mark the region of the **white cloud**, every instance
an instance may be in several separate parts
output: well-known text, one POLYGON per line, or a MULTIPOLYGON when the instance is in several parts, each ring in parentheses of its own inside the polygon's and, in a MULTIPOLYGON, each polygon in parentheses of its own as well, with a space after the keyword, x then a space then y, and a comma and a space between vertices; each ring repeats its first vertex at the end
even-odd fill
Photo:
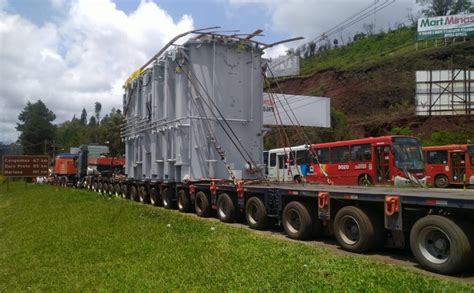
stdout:
POLYGON ((273 47, 266 49, 264 54, 263 57, 266 58, 274 58, 282 55, 286 55, 286 51, 290 48, 286 45, 284 44, 280 44, 273 47))
MULTIPOLYGON (((35 101, 41 98, 57 116, 57 123, 71 118, 74 114, 79 115, 83 107, 92 115, 94 102, 102 102, 104 115, 113 107, 121 108, 122 96, 121 86, 126 77, 155 53, 175 35, 193 28, 193 19, 185 14, 179 20, 175 20, 165 11, 152 2, 142 1, 137 9, 128 15, 118 9, 114 3, 109 0, 77 0, 69 4, 65 18, 60 22, 37 25, 18 15, 14 15, 0 10, 0 141, 14 141, 17 134, 14 127, 18 115, 28 100, 35 101)), ((52 5, 63 5, 61 1, 51 1, 52 5)))

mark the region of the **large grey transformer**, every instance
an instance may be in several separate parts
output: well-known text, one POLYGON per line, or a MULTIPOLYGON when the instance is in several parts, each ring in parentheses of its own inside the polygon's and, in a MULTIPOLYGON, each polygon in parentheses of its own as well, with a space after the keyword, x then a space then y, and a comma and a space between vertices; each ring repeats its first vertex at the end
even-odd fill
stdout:
POLYGON ((261 58, 262 52, 255 43, 236 40, 211 35, 188 40, 184 45, 175 47, 163 53, 149 67, 130 79, 125 86, 124 103, 125 120, 121 136, 125 143, 126 157, 125 171, 129 178, 139 180, 152 180, 173 182, 196 181, 210 179, 253 179, 262 177, 263 147, 262 137, 263 129, 262 106, 263 82, 261 58))

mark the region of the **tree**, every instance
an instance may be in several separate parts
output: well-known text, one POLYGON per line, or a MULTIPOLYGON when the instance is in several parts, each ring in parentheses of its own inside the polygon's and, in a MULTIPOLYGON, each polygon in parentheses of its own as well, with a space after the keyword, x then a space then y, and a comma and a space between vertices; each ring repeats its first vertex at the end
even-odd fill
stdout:
POLYGON ((95 102, 95 111, 96 121, 99 125, 100 121, 100 114, 102 107, 101 103, 99 102, 95 102))
POLYGON ((422 7, 424 7, 422 11, 424 15, 428 17, 450 15, 462 13, 471 11, 473 5, 470 0, 416 0, 422 7))
POLYGON ((362 33, 356 33, 353 38, 354 43, 355 42, 359 40, 364 39, 366 36, 366 34, 365 34, 361 32, 362 33))
POLYGON ((35 103, 28 102, 23 111, 19 114, 18 119, 21 121, 17 125, 16 129, 21 133, 19 139, 24 151, 24 154, 30 155, 37 154, 42 154, 48 151, 47 145, 54 141, 55 135, 55 127, 52 123, 56 117, 54 113, 46 107, 46 106, 40 99, 35 103))
POLYGON ((80 121, 80 122, 82 125, 86 125, 87 123, 87 113, 84 107, 82 110, 80 121))
POLYGON ((120 135, 120 127, 122 123, 122 115, 120 110, 116 110, 113 108, 110 113, 104 117, 101 122, 100 129, 100 140, 99 138, 100 143, 104 143, 108 145, 110 149, 110 154, 113 156, 123 155, 125 150, 124 149, 124 145, 121 140, 120 135))

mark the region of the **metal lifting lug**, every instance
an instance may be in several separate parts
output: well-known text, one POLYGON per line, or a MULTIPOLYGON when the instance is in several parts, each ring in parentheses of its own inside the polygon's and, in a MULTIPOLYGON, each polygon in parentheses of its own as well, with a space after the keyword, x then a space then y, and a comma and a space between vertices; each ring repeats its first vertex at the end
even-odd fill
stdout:
POLYGON ((238 198, 243 198, 244 196, 243 181, 239 180, 241 181, 237 181, 236 188, 236 190, 238 198))
POLYGON ((385 215, 390 216, 392 216, 400 211, 400 200, 399 196, 387 196, 389 195, 385 196, 385 207, 384 212, 385 210, 385 215))
POLYGON ((195 186, 191 184, 190 186, 189 184, 189 193, 192 195, 196 194, 195 193, 195 186))
POLYGON ((327 207, 329 203, 329 193, 325 192, 319 192, 318 195, 318 207, 319 209, 323 209, 327 207))
POLYGON ((211 181, 210 185, 210 189, 211 195, 215 196, 217 193, 216 191, 217 189, 216 185, 214 181, 211 181))

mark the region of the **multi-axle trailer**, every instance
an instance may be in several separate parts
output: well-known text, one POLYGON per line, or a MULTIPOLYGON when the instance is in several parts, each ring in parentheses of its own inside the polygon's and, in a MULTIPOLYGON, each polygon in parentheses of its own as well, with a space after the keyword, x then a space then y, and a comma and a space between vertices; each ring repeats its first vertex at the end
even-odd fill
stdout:
POLYGON ((97 182, 96 186, 105 186, 98 190, 91 183, 90 188, 100 192, 171 209, 177 208, 181 213, 194 212, 201 217, 217 216, 222 222, 233 222, 243 220, 253 229, 263 230, 272 225, 281 225, 288 237, 301 240, 316 239, 321 236, 334 235, 339 245, 345 250, 361 253, 386 247, 395 248, 410 247, 417 261, 428 270, 443 274, 452 274, 468 270, 474 266, 474 191, 409 188, 337 186, 304 184, 276 184, 268 182, 238 183, 236 187, 231 182, 219 181, 211 181, 180 183, 129 180, 121 182, 109 182, 97 182))

